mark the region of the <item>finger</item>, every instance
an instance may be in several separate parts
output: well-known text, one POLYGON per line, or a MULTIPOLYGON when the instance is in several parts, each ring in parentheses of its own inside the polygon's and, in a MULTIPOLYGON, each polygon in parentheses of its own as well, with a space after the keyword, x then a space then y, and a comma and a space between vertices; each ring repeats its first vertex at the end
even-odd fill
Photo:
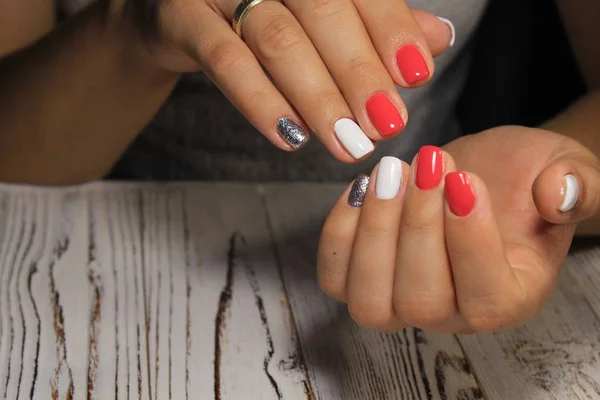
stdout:
POLYGON ((399 224, 406 185, 411 167, 394 157, 384 157, 374 170, 371 179, 371 183, 362 208, 355 237, 348 276, 347 289, 348 309, 354 320, 363 327, 385 331, 397 331, 407 326, 395 315, 392 301, 395 263, 399 229, 399 224))
POLYGON ((357 227, 363 202, 369 185, 369 177, 365 175, 359 175, 351 184, 342 195, 332 210, 327 219, 322 230, 317 259, 317 275, 320 286, 324 293, 340 301, 346 301, 346 285, 348 273, 348 268, 357 227))
POLYGON ((351 125, 354 129, 339 133, 339 127, 345 124, 337 124, 337 121, 351 121, 353 113, 310 40, 298 22, 288 9, 278 2, 266 0, 250 12, 243 25, 244 39, 263 66, 267 69, 281 91, 299 112, 332 154, 342 161, 351 162, 364 157, 374 149, 372 142, 355 124, 351 125), (339 138, 335 133, 338 127, 339 138))
POLYGON ((448 154, 433 146, 425 146, 419 152, 413 163, 413 173, 409 182, 400 222, 395 275, 394 302, 395 310, 401 320, 412 326, 432 331, 454 332, 464 327, 457 310, 451 270, 447 255, 444 231, 444 188, 443 173, 455 170, 454 161, 448 154))
POLYGON ((189 7, 196 15, 194 27, 181 26, 182 31, 193 32, 186 37, 201 38, 188 43, 189 52, 195 56, 205 72, 224 94, 256 128, 279 148, 289 151, 300 149, 309 139, 308 129, 304 121, 268 78, 252 53, 233 31, 227 22, 206 6, 189 7))
POLYGON ((447 200, 445 211, 445 230, 447 247, 452 269, 458 305, 461 313, 470 327, 476 331, 492 332, 518 326, 533 316, 541 307, 552 283, 556 279, 555 275, 548 274, 544 259, 528 245, 516 244, 509 244, 505 246, 495 218, 488 193, 484 184, 476 175, 459 172, 452 172, 445 177, 445 196, 447 200))
POLYGON ((452 22, 446 18, 438 17, 431 13, 419 9, 411 8, 412 15, 419 25, 427 42, 427 45, 433 57, 437 57, 454 45, 456 38, 456 31, 452 22))
POLYGON ((379 55, 395 82, 404 87, 413 87, 423 85, 434 75, 434 63, 425 38, 418 23, 404 0, 395 1, 385 0, 354 0, 361 17, 379 55))
POLYGON ((354 5, 351 0, 331 0, 324 2, 313 2, 302 0, 287 0, 286 4, 298 20, 310 38, 341 91, 360 126, 371 139, 378 140, 393 137, 404 129, 408 114, 394 82, 374 47, 372 42, 354 5))
POLYGON ((552 223, 563 224, 580 222, 593 216, 600 212, 600 166, 597 159, 590 157, 589 162, 570 159, 562 159, 555 162, 543 170, 533 184, 533 198, 537 208, 543 218, 552 223))

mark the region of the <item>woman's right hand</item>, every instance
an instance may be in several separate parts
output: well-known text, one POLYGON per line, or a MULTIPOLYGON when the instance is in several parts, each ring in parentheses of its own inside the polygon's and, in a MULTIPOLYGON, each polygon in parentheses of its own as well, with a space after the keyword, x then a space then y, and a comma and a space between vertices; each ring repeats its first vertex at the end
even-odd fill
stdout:
POLYGON ((240 0, 111 0, 115 10, 123 7, 125 16, 142 34, 146 46, 162 68, 178 72, 204 71, 256 128, 279 148, 290 151, 300 148, 308 141, 310 127, 336 158, 344 162, 353 162, 367 156, 373 149, 373 141, 389 139, 401 132, 408 119, 407 111, 395 85, 409 88, 421 86, 431 78, 434 68, 432 57, 446 50, 453 40, 453 28, 430 13, 410 8, 401 0, 286 0, 284 5, 278 1, 264 1, 249 11, 242 28, 243 40, 232 30, 231 21, 240 0))

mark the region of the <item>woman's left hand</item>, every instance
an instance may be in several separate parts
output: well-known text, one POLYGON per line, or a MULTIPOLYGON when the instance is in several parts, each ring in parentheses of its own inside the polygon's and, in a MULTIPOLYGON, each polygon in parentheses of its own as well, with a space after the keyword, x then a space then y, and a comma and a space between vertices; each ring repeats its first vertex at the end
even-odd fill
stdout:
POLYGON ((551 297, 559 275, 559 268, 569 249, 578 222, 600 211, 600 160, 578 142, 551 132, 520 127, 502 127, 459 139, 440 149, 430 146, 423 148, 410 166, 392 158, 385 158, 373 172, 369 183, 359 177, 336 204, 323 227, 318 258, 318 279, 323 290, 329 295, 348 304, 349 313, 359 325, 380 330, 391 331, 411 326, 437 332, 497 331, 517 326, 532 318, 551 297))

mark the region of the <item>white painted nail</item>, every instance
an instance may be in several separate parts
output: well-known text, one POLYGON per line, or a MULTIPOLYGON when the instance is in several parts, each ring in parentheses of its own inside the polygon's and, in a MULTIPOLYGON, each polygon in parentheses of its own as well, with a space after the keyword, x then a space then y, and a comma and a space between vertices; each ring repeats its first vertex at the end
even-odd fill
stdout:
POLYGON ((342 118, 334 123, 334 130, 339 140, 349 153, 356 159, 360 159, 374 150, 374 145, 370 139, 354 121, 348 118, 342 118))
POLYGON ((567 212, 572 210, 575 206, 579 198, 580 192, 580 188, 579 183, 577 179, 574 175, 568 175, 564 176, 564 185, 561 191, 564 199, 562 204, 560 207, 560 212, 567 212))
POLYGON ((402 183, 402 163, 398 158, 386 156, 381 159, 378 168, 376 182, 376 195, 378 199, 387 200, 394 199, 398 193, 402 183))
POLYGON ((456 31, 454 26, 452 22, 449 20, 445 18, 441 17, 438 16, 437 18, 441 21, 445 23, 449 28, 451 32, 451 39, 449 45, 449 47, 451 47, 455 44, 456 36, 456 31))

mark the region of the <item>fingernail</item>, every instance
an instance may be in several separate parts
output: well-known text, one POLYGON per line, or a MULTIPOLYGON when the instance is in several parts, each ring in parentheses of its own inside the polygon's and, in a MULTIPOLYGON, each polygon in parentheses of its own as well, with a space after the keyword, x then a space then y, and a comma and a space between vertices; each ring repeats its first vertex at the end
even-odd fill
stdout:
POLYGON ((388 156, 382 158, 379 164, 376 181, 376 195, 378 199, 386 200, 393 199, 397 196, 402 183, 402 162, 397 158, 388 156))
POLYGON ((354 121, 348 118, 343 118, 334 123, 334 130, 339 140, 349 153, 356 159, 360 159, 374 150, 374 145, 370 139, 354 121))
POLYGON ((290 118, 280 118, 277 122, 277 130, 284 140, 291 146, 295 149, 297 149, 304 145, 310 138, 309 134, 298 124, 290 118))
POLYGON ((369 177, 361 173, 355 180, 350 191, 349 196, 347 202, 348 205, 355 208, 360 208, 362 205, 368 188, 369 182, 369 177))
POLYGON ((426 79, 430 76, 429 68, 422 54, 414 44, 409 43, 401 47, 398 51, 396 57, 398 66, 405 81, 409 84, 413 84, 426 79))
POLYGON ((470 214, 474 207, 475 203, 475 197, 467 174, 463 172, 451 172, 446 175, 445 182, 445 194, 450 209, 452 213, 459 217, 464 217, 470 214))
POLYGON ((580 188, 578 180, 574 175, 569 174, 564 177, 564 185, 561 191, 564 199, 562 204, 560 207, 560 212, 567 212, 572 210, 575 206, 579 198, 580 192, 580 188))
POLYGON ((380 132, 382 136, 390 136, 406 127, 398 110, 385 93, 376 93, 369 98, 366 103, 366 107, 368 114, 376 129, 380 132))
POLYGON ((451 33, 451 38, 449 43, 449 47, 450 47, 454 46, 456 37, 456 31, 453 23, 449 20, 445 18, 441 17, 438 16, 437 18, 441 21, 445 23, 449 28, 451 33))
POLYGON ((417 187, 422 190, 430 190, 436 188, 439 184, 442 178, 443 170, 442 150, 440 148, 433 146, 424 146, 419 151, 417 158, 416 181, 417 187))

